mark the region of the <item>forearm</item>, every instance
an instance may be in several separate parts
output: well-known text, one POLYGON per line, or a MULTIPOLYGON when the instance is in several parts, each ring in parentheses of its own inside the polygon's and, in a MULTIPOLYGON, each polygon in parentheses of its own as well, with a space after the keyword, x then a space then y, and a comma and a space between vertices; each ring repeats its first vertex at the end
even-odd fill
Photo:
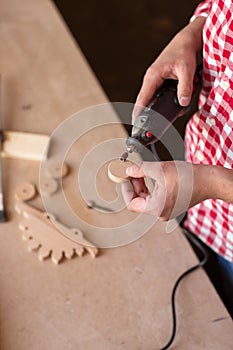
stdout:
POLYGON ((206 18, 201 16, 195 19, 195 20, 191 22, 180 31, 177 35, 180 35, 182 41, 188 45, 192 45, 193 49, 194 47, 197 53, 202 49, 202 34, 203 28, 206 18))
POLYGON ((196 164, 194 167, 194 190, 198 193, 199 191, 199 196, 195 196, 199 199, 195 201, 199 202, 200 197, 202 197, 200 201, 208 198, 219 199, 233 204, 233 169, 230 169, 219 166, 196 164))

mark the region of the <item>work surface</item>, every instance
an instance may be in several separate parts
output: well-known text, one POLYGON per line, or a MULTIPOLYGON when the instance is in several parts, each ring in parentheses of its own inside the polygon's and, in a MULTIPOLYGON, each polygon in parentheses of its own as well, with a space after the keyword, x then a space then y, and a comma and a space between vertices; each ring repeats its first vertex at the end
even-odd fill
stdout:
MULTIPOLYGON (((4 159, 4 191, 9 222, 0 225, 0 350, 84 349, 89 350, 153 350, 162 347, 169 338, 171 330, 170 295, 175 281, 182 272, 196 263, 197 261, 189 245, 178 227, 171 235, 164 234, 165 225, 159 222, 143 237, 132 244, 119 248, 102 250, 97 258, 93 259, 87 254, 83 257, 67 260, 56 267, 50 260, 39 262, 36 252, 28 253, 25 242, 21 241, 21 233, 18 228, 19 219, 14 210, 14 188, 22 182, 29 181, 38 184, 39 164, 34 161, 4 159)), ((107 101, 106 97, 52 4, 47 0, 1 0, 0 23, 0 69, 3 76, 3 110, 4 128, 10 130, 35 132, 49 134, 66 118, 81 109, 107 101)), ((178 330, 173 349, 214 349, 228 350, 232 349, 233 340, 231 319, 205 274, 201 269, 188 276, 182 283, 177 294, 178 330)), ((125 131, 118 125, 112 137, 125 137, 125 131)), ((112 216, 111 221, 117 225, 118 218, 112 216)), ((71 151, 69 163, 75 158, 71 151)), ((76 174, 75 165, 70 178, 76 174)), ((69 191, 69 181, 67 176, 67 187, 69 191)), ((42 205, 35 200, 34 205, 42 205)))

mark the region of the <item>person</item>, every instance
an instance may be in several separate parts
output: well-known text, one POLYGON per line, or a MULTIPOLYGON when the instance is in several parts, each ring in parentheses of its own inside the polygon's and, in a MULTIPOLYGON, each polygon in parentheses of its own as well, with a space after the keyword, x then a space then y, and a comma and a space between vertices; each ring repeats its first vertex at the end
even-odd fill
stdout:
POLYGON ((188 208, 187 218, 184 224, 185 228, 192 232, 214 252, 217 262, 223 300, 233 317, 233 146, 233 2, 229 0, 205 0, 199 4, 189 22, 183 29, 179 31, 147 70, 139 93, 136 102, 132 118, 134 122, 141 109, 148 104, 155 92, 165 79, 169 78, 178 79, 178 90, 177 95, 180 105, 185 106, 189 105, 191 99, 194 75, 197 63, 197 57, 202 51, 203 71, 203 85, 199 98, 199 111, 193 115, 187 124, 185 137, 186 159, 182 161, 150 162, 143 162, 140 166, 134 165, 128 168, 127 173, 132 179, 122 185, 123 196, 129 210, 137 212, 144 212, 158 217, 164 220, 169 220, 188 208), (183 195, 178 195, 180 187, 183 194, 190 189, 190 169, 193 176, 193 186, 189 202, 183 199, 183 195), (144 181, 145 176, 152 178, 155 184, 153 193, 149 193, 144 181))

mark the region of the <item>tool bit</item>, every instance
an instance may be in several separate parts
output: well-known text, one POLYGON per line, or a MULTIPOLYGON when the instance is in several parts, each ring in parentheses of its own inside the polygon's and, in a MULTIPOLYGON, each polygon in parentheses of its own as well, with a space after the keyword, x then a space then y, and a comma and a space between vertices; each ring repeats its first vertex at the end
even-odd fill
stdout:
POLYGON ((121 155, 120 160, 124 162, 125 162, 128 157, 128 152, 125 152, 121 155))

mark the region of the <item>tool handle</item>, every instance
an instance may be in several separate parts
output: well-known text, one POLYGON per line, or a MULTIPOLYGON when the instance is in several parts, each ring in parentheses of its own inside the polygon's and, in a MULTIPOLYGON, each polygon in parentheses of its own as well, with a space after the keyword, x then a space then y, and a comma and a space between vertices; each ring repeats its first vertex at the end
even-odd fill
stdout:
POLYGON ((144 110, 142 114, 149 114, 152 110, 166 118, 171 124, 179 117, 185 114, 191 106, 195 97, 198 92, 201 85, 201 77, 199 73, 200 72, 196 72, 193 82, 193 89, 191 101, 189 105, 185 107, 180 105, 178 99, 177 94, 177 90, 178 80, 166 79, 163 84, 156 92, 150 103, 144 110))
POLYGON ((187 113, 193 104, 193 102, 198 93, 199 93, 202 81, 200 72, 202 68, 200 64, 197 68, 194 78, 192 96, 189 106, 185 107, 180 105, 177 96, 177 90, 178 80, 166 79, 160 88, 156 92, 150 103, 145 107, 136 119, 132 129, 131 136, 126 140, 127 152, 141 152, 143 146, 147 146, 154 143, 161 138, 166 131, 177 118, 187 113))

